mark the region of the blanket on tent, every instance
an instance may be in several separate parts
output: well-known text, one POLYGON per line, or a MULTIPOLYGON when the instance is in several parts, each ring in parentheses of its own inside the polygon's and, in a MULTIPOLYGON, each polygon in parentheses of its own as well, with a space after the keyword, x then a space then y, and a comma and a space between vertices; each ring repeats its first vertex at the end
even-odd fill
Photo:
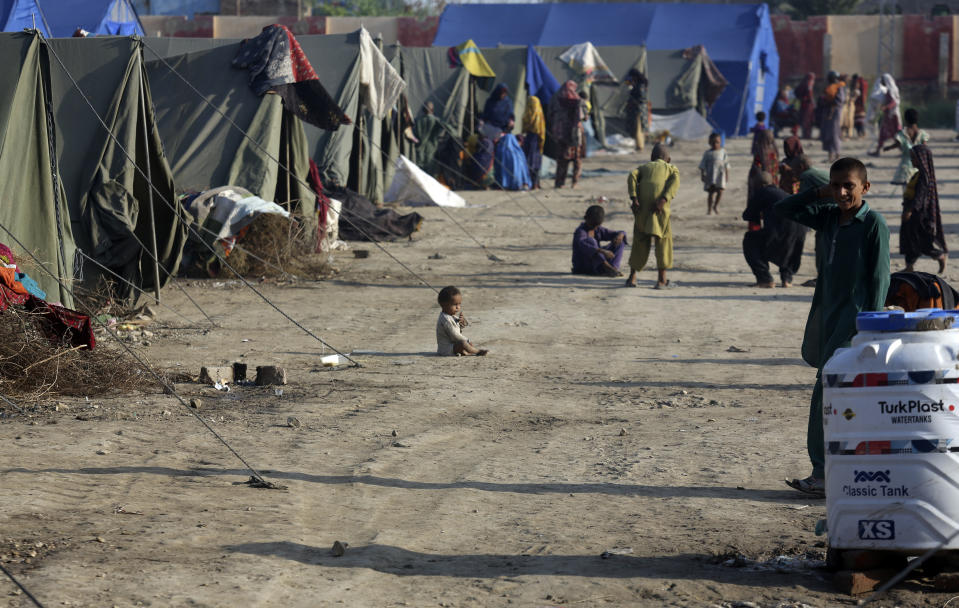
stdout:
POLYGON ((571 47, 558 57, 574 70, 584 75, 586 83, 598 82, 616 84, 618 81, 595 47, 589 42, 584 42, 571 47))
POLYGON ((360 83, 366 86, 368 107, 376 119, 381 120, 385 118, 406 89, 406 84, 377 46, 369 33, 364 27, 360 29, 360 83))
POLYGON ((365 197, 351 190, 342 187, 327 189, 327 195, 342 202, 342 208, 339 220, 339 237, 345 240, 361 241, 378 240, 393 240, 397 238, 407 237, 419 229, 423 218, 419 213, 400 214, 392 209, 379 208, 365 197))
POLYGON ((284 26, 274 24, 264 28, 258 36, 244 41, 232 62, 232 66, 250 71, 250 86, 258 96, 272 90, 282 98, 284 107, 301 119, 322 129, 335 130, 342 124, 351 124, 351 120, 324 88, 293 34, 284 26))
POLYGON ((560 89, 560 84, 552 74, 540 56, 530 44, 527 48, 526 77, 526 82, 529 93, 539 98, 543 107, 547 107, 551 98, 560 89))

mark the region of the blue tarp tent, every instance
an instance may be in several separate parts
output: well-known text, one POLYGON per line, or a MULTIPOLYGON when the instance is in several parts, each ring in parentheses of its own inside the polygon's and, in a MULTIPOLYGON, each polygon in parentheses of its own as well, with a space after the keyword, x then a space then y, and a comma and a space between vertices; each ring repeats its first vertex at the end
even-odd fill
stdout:
POLYGON ((139 14, 144 15, 185 15, 192 19, 197 13, 216 14, 220 13, 220 0, 133 0, 133 4, 139 14))
POLYGON ((47 37, 61 38, 71 36, 79 26, 94 35, 144 35, 144 31, 130 0, 0 0, 0 19, 3 25, 3 31, 12 32, 36 28, 47 37))
POLYGON ((544 3, 537 4, 448 4, 441 17, 433 46, 453 46, 471 38, 480 47, 503 45, 569 46, 588 41, 598 47, 616 45, 644 45, 651 50, 673 50, 702 45, 730 84, 710 112, 710 119, 728 135, 744 135, 755 122, 755 112, 769 108, 774 101, 778 85, 779 57, 766 4, 614 3, 544 3))
POLYGON ((49 36, 49 27, 41 10, 38 5, 39 0, 0 0, 0 25, 5 32, 15 32, 27 29, 37 29, 45 36, 49 36))

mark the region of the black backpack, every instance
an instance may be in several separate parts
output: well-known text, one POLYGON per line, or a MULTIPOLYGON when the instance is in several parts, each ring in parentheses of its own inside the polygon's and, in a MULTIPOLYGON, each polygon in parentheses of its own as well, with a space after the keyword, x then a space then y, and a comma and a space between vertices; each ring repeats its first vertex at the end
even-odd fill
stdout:
POLYGON ((886 306, 898 306, 909 312, 925 308, 939 308, 947 310, 955 309, 959 300, 959 294, 943 278, 933 274, 913 271, 914 272, 897 272, 892 274, 890 284, 885 303, 886 306))

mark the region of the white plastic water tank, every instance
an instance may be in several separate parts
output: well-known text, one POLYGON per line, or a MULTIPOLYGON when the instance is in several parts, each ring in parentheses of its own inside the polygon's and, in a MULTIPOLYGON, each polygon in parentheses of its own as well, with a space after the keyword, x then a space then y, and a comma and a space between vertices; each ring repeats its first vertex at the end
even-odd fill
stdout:
POLYGON ((912 313, 894 312, 861 313, 857 319, 858 332, 849 348, 838 349, 823 369, 827 527, 830 547, 838 549, 866 548, 918 552, 946 543, 942 549, 959 549, 959 321, 959 311, 923 310, 912 313))

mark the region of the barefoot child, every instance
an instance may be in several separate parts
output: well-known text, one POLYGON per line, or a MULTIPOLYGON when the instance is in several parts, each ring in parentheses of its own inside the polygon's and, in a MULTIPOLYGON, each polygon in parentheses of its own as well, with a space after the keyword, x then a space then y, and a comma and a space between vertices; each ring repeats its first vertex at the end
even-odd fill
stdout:
POLYGON ((572 250, 572 273, 577 274, 602 275, 610 277, 622 276, 619 269, 626 243, 626 231, 614 231, 602 226, 605 219, 605 209, 598 205, 592 205, 586 211, 583 223, 574 231, 572 250))
POLYGON ((699 167, 704 185, 704 189, 707 193, 707 215, 714 213, 718 214, 718 206, 728 178, 729 166, 728 157, 721 144, 721 139, 719 133, 712 133, 709 137, 709 149, 704 153, 699 167))
POLYGON ((438 301, 442 309, 438 319, 436 328, 437 346, 437 354, 441 356, 470 355, 484 356, 489 352, 485 349, 479 349, 472 345, 466 337, 461 333, 461 329, 466 327, 468 323, 461 310, 462 306, 462 296, 459 290, 454 286, 446 286, 439 292, 438 301))
POLYGON ((808 494, 825 496, 822 369, 837 348, 848 346, 856 330, 856 317, 859 312, 882 310, 890 281, 889 231, 883 218, 862 199, 870 187, 866 167, 857 159, 847 157, 838 160, 831 165, 828 185, 818 188, 813 187, 779 201, 774 208, 776 215, 799 223, 816 230, 818 275, 812 303, 806 326, 802 348, 803 359, 818 370, 810 406, 807 436, 807 448, 812 466, 812 474, 806 478, 787 481, 788 485, 808 494))

